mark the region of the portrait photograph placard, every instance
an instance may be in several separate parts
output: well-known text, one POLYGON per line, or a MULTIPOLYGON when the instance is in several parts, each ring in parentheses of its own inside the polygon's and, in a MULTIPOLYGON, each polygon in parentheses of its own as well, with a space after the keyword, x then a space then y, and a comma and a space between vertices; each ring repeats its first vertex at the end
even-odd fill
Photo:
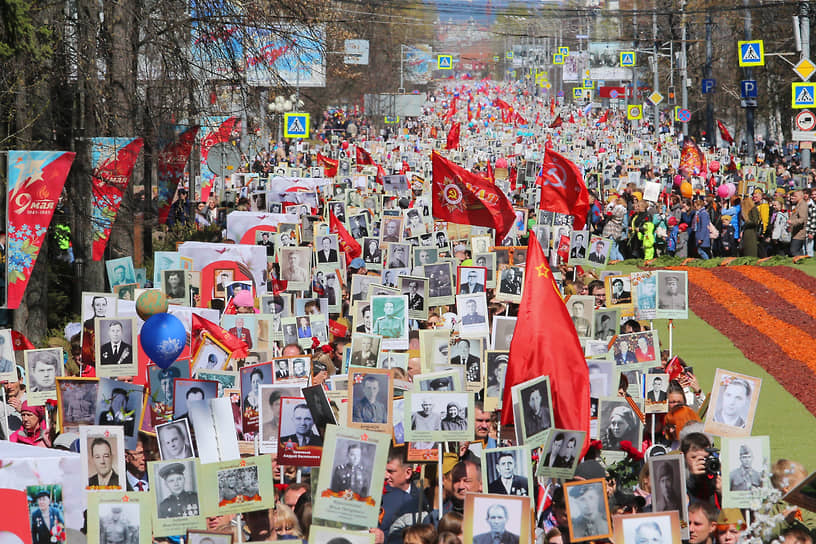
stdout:
POLYGON ((288 384, 263 384, 258 386, 259 413, 254 432, 258 432, 258 447, 260 453, 267 453, 276 454, 278 450, 278 435, 280 424, 280 405, 282 397, 298 397, 302 394, 299 386, 288 384))
POLYGON ((169 302, 177 304, 187 304, 187 280, 185 270, 181 269, 161 270, 161 286, 169 302))
POLYGON ((413 391, 464 391, 462 380, 462 373, 454 369, 435 372, 422 373, 415 376, 413 382, 413 391))
POLYGON ((98 393, 99 378, 66 377, 57 377, 57 403, 61 433, 78 432, 79 425, 94 425, 96 421, 96 405, 98 393))
POLYGON ((593 322, 592 318, 594 303, 594 297, 589 295, 584 296, 580 295, 571 295, 565 302, 578 336, 582 338, 588 338, 592 337, 592 328, 593 322))
POLYGON ((669 374, 654 374, 648 373, 644 375, 645 380, 644 413, 668 413, 668 398, 667 398, 669 382, 669 374))
POLYGON ((769 477, 771 473, 770 450, 770 441, 768 436, 752 436, 737 438, 723 438, 721 455, 722 471, 723 508, 750 508, 752 504, 760 495, 763 488, 767 489, 771 486, 769 477))
POLYGON ((590 396, 594 398, 598 398, 610 396, 614 396, 617 392, 618 383, 614 381, 616 376, 615 367, 615 362, 592 359, 587 359, 587 363, 589 371, 590 389, 590 396))
POLYGON ((750 436, 758 401, 762 380, 756 377, 749 376, 718 368, 715 374, 710 402, 705 421, 704 431, 715 435, 727 437, 739 437, 750 436))
POLYGON ((348 413, 347 426, 378 432, 392 432, 393 376, 390 370, 382 369, 367 369, 363 370, 351 369, 349 373, 349 386, 347 407, 348 413))
POLYGON ((172 420, 173 412, 175 385, 175 378, 190 378, 189 369, 189 362, 185 360, 176 360, 168 368, 164 369, 154 364, 148 365, 149 396, 153 425, 172 420))
POLYGON ((663 270, 657 272, 657 318, 674 319, 688 319, 688 275, 687 271, 663 270))
POLYGON ((313 523, 310 527, 308 538, 309 544, 375 544, 375 534, 367 531, 351 531, 330 527, 319 526, 313 523))
POLYGON ((459 441, 472 440, 474 435, 474 397, 472 393, 456 392, 420 392, 410 391, 405 393, 404 417, 403 421, 407 423, 405 430, 406 440, 416 442, 459 441))
POLYGON ((566 501, 570 541, 577 542, 606 539, 612 537, 612 527, 606 490, 606 483, 603 478, 572 482, 565 482, 564 487, 564 493, 566 501))
POLYGON ((661 513, 649 513, 618 515, 613 516, 614 534, 614 542, 631 543, 649 543, 672 544, 681 544, 683 540, 682 533, 680 529, 680 521, 677 512, 663 512, 661 513))
POLYGON ((317 484, 313 489, 314 505, 313 518, 337 522, 346 525, 366 530, 377 525, 383 488, 381 476, 384 472, 392 435, 390 429, 388 434, 329 425, 326 429, 324 454, 321 461, 317 484))
POLYGON ((202 530, 187 530, 187 544, 233 544, 233 539, 234 535, 230 532, 225 532, 202 530))
MULTIPOLYGON (((384 247, 386 248, 386 268, 391 269, 400 269, 407 268, 411 265, 410 254, 411 245, 407 243, 387 243, 384 247)), ((383 246, 380 246, 381 250, 383 246)))
POLYGON ((382 337, 378 335, 356 332, 352 335, 351 348, 351 357, 349 361, 349 366, 373 368, 376 368, 379 355, 381 348, 382 337))
POLYGON ((311 249, 307 247, 278 247, 276 251, 280 268, 281 279, 287 281, 287 289, 291 291, 304 290, 309 289, 309 284, 311 265, 311 249))
POLYGON ((682 538, 688 538, 688 499, 686 491, 686 470, 684 456, 677 453, 650 457, 648 461, 649 466, 652 495, 653 512, 661 512, 678 511, 682 538))
POLYGON ((97 375, 101 377, 112 377, 133 376, 138 373, 138 365, 137 330, 135 318, 95 318, 95 334, 94 343, 97 375))
POLYGON ((239 374, 237 371, 227 370, 197 370, 195 373, 195 378, 203 380, 218 382, 218 398, 223 397, 225 389, 235 389, 239 388, 238 382, 239 378, 239 374))
POLYGON ((87 525, 87 533, 88 541, 102 543, 121 542, 117 539, 125 538, 122 542, 129 544, 150 544, 152 540, 150 527, 151 513, 153 505, 149 492, 130 492, 102 491, 88 494, 87 525))
POLYGON ((456 303, 457 313, 459 317, 459 329, 462 335, 476 335, 480 334, 489 335, 489 330, 487 304, 485 292, 479 292, 481 293, 456 295, 456 303))
POLYGON ((265 509, 274 507, 275 501, 274 487, 260 484, 273 481, 272 466, 267 456, 255 456, 217 463, 203 463, 198 466, 199 472, 201 507, 203 516, 218 516, 265 509))
POLYGON ((517 319, 516 317, 494 316, 492 323, 492 349, 509 351, 512 340, 517 319))
POLYGON ((96 418, 99 425, 117 425, 123 427, 125 440, 125 449, 135 449, 138 441, 138 430, 139 424, 142 420, 142 412, 145 404, 144 399, 144 386, 108 378, 100 378, 97 394, 96 408, 97 412, 96 418))
POLYGON ((498 542, 530 542, 534 540, 534 535, 531 522, 531 498, 527 496, 517 496, 475 493, 466 493, 464 507, 463 542, 471 542, 475 544, 493 544, 498 538, 498 542))
POLYGON ((26 392, 27 402, 33 406, 43 406, 49 400, 57 400, 57 387, 56 378, 64 375, 63 360, 63 348, 46 348, 42 349, 24 350, 24 356, 26 392))
POLYGON ((553 426, 552 409, 552 402, 549 376, 542 376, 514 385, 511 389, 511 397, 513 401, 513 409, 516 423, 515 427, 516 439, 519 444, 531 444, 536 443, 546 436, 546 432, 553 426))
POLYGON ((617 366, 627 365, 629 370, 645 370, 660 363, 660 352, 657 330, 649 330, 639 332, 618 335, 611 343, 610 352, 617 366))
POLYGON ((599 341, 609 341, 614 336, 619 333, 619 311, 615 309, 594 309, 592 313, 593 323, 593 339, 599 341))
POLYGON ((182 419, 177 421, 162 424, 155 427, 160 457, 161 460, 182 459, 190 458, 195 456, 193 449, 193 443, 188 419, 182 419))
POLYGON ((0 329, 0 383, 14 381, 18 380, 16 361, 14 353, 14 345, 11 332, 11 329, 0 329))
POLYGON ((438 367, 446 367, 449 363, 449 352, 450 332, 446 330, 431 329, 420 330, 420 348, 422 359, 422 365, 423 371, 433 371, 438 369, 438 367))
POLYGON ((481 391, 484 386, 484 368, 483 347, 485 343, 486 337, 467 337, 461 336, 454 340, 449 350, 450 358, 450 363, 453 367, 461 370, 464 376, 466 391, 475 392, 481 391))
POLYGON ((494 289, 497 283, 496 279, 497 275, 496 256, 492 253, 474 253, 472 259, 476 267, 485 269, 485 287, 489 289, 494 289))
POLYGON ((633 444, 640 444, 643 428, 638 417, 627 401, 620 397, 608 397, 599 399, 599 434, 602 444, 602 449, 612 451, 622 451, 620 442, 627 440, 633 444))
POLYGON ((213 336, 207 332, 203 332, 200 344, 195 354, 193 354, 192 363, 193 372, 196 373, 200 370, 214 370, 221 371, 225 370, 230 366, 231 352, 219 341, 213 336))
POLYGON ((589 252, 585 260, 588 265, 594 268, 604 268, 607 264, 613 240, 594 235, 589 239, 589 252))
POLYGON ((373 334, 382 336, 381 349, 390 350, 408 349, 408 297, 404 295, 395 296, 387 295, 372 296, 372 304, 373 334))
POLYGON ((504 380, 509 360, 509 352, 504 350, 489 350, 485 352, 486 367, 484 405, 484 409, 489 412, 501 408, 504 388, 504 380))
POLYGON ((413 267, 422 267, 433 264, 439 261, 438 249, 435 247, 413 247, 413 267))
POLYGON ((97 425, 93 426, 82 426, 79 430, 81 469, 82 467, 82 480, 87 491, 111 490, 118 491, 124 491, 126 487, 124 431, 122 427, 105 425, 97 425))
POLYGON ((530 456, 527 448, 520 446, 516 447, 495 448, 482 450, 482 488, 491 494, 532 497, 535 483, 531 470, 530 456))
POLYGON ((429 298, 429 279, 424 277, 412 276, 400 276, 398 282, 401 294, 408 297, 408 319, 426 320, 428 317, 429 306, 428 302, 429 298))
POLYGON ((548 434, 547 441, 544 445, 542 452, 546 452, 538 465, 536 476, 542 476, 548 478, 570 479, 574 474, 586 437, 586 432, 553 428, 548 434))
POLYGON ((499 285, 495 297, 498 300, 516 303, 520 303, 522 298, 525 272, 525 268, 521 266, 509 266, 499 271, 499 285))
POLYGON ((194 379, 182 379, 180 378, 175 380, 174 406, 174 419, 178 419, 188 417, 189 405, 189 401, 213 399, 218 398, 218 382, 214 381, 194 379))
POLYGON ((585 231, 572 231, 570 237, 570 246, 568 262, 569 265, 580 264, 587 264, 587 247, 589 243, 589 232, 584 230, 585 231))
POLYGON ((196 458, 182 460, 158 461, 147 462, 150 486, 149 490, 153 503, 152 507, 153 519, 152 528, 154 536, 169 536, 185 534, 188 529, 205 529, 206 519, 202 514, 200 499, 202 491, 199 487, 199 474, 200 466, 196 458))
POLYGON ((319 466, 323 447, 323 441, 316 426, 311 410, 303 397, 281 397, 280 402, 279 431, 277 455, 278 463, 283 465, 300 466, 319 466))
POLYGON ((132 284, 136 283, 136 278, 133 260, 131 256, 119 258, 105 261, 106 270, 109 284, 112 290, 116 287, 125 284, 132 284))
POLYGON ((630 307, 633 305, 632 294, 631 279, 629 275, 609 275, 604 278, 606 295, 606 305, 608 308, 617 307, 630 307))
POLYGON ((449 261, 444 261, 422 267, 420 275, 423 275, 429 279, 429 306, 437 306, 450 304, 454 304, 455 285, 453 281, 454 269, 453 263, 449 261))
MULTIPOLYGON (((254 433, 258 431, 258 419, 260 400, 258 389, 261 384, 273 384, 273 376, 278 370, 277 361, 262 363, 256 365, 246 366, 240 369, 241 410, 243 422, 243 431, 246 433, 254 433)), ((289 371, 287 361, 282 365, 289 371)))

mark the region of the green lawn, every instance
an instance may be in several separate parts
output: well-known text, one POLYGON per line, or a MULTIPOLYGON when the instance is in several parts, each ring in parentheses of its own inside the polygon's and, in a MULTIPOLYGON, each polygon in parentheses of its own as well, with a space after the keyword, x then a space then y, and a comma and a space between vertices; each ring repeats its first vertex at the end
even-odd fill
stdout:
MULTIPOLYGON (((784 389, 774 378, 758 365, 747 359, 727 338, 694 314, 690 314, 689 320, 676 320, 673 341, 674 352, 692 366, 702 388, 708 393, 711 389, 715 368, 722 368, 752 376, 760 377, 763 381, 752 435, 770 435, 772 462, 780 458, 786 458, 800 461, 810 471, 816 470, 816 451, 809 439, 816 434, 816 417, 809 413, 801 403, 784 389)), ((655 325, 659 332, 662 348, 668 348, 668 329, 666 320, 656 320, 655 325)), ((816 277, 816 262, 799 267, 805 272, 816 277)), ((635 271, 635 267, 612 266, 625 272, 635 271)))

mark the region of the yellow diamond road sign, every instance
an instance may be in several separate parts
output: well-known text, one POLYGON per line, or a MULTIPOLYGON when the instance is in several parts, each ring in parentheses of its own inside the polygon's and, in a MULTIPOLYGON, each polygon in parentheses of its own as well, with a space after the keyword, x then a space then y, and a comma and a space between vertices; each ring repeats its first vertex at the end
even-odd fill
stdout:
POLYGON ((656 106, 661 102, 663 101, 663 95, 657 91, 655 91, 648 97, 650 102, 654 105, 656 106))
POLYGON ((804 58, 797 63, 793 68, 799 77, 804 81, 808 81, 811 76, 816 72, 816 66, 809 58, 804 58))

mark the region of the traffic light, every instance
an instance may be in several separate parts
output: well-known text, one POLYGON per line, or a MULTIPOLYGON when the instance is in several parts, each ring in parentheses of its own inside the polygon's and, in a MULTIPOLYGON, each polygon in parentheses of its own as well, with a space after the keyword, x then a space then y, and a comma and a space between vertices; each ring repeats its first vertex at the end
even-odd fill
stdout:
POLYGON ((669 86, 668 91, 668 104, 671 105, 675 105, 676 103, 675 87, 673 86, 669 86))

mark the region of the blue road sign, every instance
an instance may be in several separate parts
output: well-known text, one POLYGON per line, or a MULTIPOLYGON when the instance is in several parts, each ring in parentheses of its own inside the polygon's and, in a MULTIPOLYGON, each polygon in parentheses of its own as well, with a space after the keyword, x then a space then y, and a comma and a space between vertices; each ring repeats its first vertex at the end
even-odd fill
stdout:
POLYGON ((309 123, 310 113, 286 113, 284 116, 284 136, 288 138, 309 138, 309 123))
POLYGON ((691 118, 691 114, 689 110, 681 108, 677 112, 677 119, 681 122, 689 122, 691 118))
POLYGON ((758 93, 756 80, 743 80, 740 82, 741 94, 741 98, 744 99, 753 98, 757 98, 757 93, 758 93))
POLYGON ((701 84, 702 94, 706 94, 713 93, 716 85, 716 79, 703 79, 701 84))

